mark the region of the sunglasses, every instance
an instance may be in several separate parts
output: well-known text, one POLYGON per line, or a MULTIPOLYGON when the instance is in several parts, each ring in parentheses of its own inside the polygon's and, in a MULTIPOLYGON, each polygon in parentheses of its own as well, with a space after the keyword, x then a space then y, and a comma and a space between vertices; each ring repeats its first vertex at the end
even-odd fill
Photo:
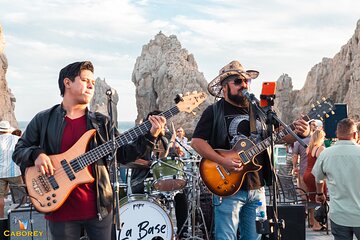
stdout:
POLYGON ((231 83, 232 82, 235 86, 239 86, 243 84, 243 83, 248 84, 249 82, 250 81, 246 79, 236 78, 238 79, 233 79, 235 80, 228 82, 231 83))

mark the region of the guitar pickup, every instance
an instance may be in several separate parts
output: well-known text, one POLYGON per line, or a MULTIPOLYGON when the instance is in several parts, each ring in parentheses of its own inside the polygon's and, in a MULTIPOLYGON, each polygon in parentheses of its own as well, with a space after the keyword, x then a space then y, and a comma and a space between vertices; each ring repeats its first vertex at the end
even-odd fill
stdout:
POLYGON ((225 177, 221 170, 219 165, 217 165, 216 168, 219 174, 224 181, 225 177))
POLYGON ((75 179, 75 176, 70 166, 66 160, 62 160, 61 163, 61 164, 67 175, 70 180, 71 181, 75 179))

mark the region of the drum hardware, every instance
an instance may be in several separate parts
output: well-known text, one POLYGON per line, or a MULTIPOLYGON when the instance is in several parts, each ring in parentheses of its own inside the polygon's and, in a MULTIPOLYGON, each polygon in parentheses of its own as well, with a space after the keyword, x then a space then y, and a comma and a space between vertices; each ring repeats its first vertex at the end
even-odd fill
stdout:
POLYGON ((153 175, 154 179, 153 185, 154 189, 165 192, 170 192, 183 189, 186 185, 187 181, 186 173, 188 175, 192 175, 191 173, 187 173, 184 169, 184 164, 181 158, 175 157, 168 157, 166 158, 158 159, 153 162, 151 166, 151 171, 153 175))
POLYGON ((184 239, 204 239, 203 234, 201 228, 203 225, 206 238, 208 240, 210 239, 208 233, 206 223, 203 212, 200 205, 200 183, 201 179, 198 167, 196 163, 198 162, 196 159, 198 157, 192 157, 195 159, 190 160, 192 164, 191 173, 187 172, 185 173, 191 176, 192 185, 189 189, 188 197, 190 201, 190 206, 188 212, 188 216, 184 224, 179 232, 181 232, 188 223, 188 231, 191 230, 191 236, 188 236, 184 239), (196 219, 197 213, 201 220, 201 223, 196 219), (201 233, 201 237, 197 236, 201 233))

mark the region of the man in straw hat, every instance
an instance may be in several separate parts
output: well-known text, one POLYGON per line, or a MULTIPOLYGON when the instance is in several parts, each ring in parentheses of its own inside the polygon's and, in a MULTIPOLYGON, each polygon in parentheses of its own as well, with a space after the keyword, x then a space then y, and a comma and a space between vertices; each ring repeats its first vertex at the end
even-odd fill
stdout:
POLYGON ((4 204, 5 204, 4 200, 8 193, 9 189, 9 184, 22 184, 22 181, 20 169, 12 160, 12 154, 14 150, 15 146, 18 141, 19 137, 11 134, 14 129, 13 129, 8 121, 2 120, 4 121, 0 121, 0 218, 4 218, 4 204))
MULTIPOLYGON (((240 172, 243 168, 242 161, 237 158, 221 155, 213 149, 231 149, 237 142, 240 138, 249 137, 255 142, 266 137, 265 124, 255 114, 246 98, 242 94, 242 90, 249 89, 251 80, 257 78, 260 72, 253 70, 245 70, 239 61, 232 61, 220 70, 219 75, 209 83, 208 88, 209 93, 221 99, 207 108, 203 113, 197 125, 193 135, 191 146, 203 157, 219 164, 229 172, 240 172)), ((255 218, 256 220, 256 209, 260 200, 265 208, 265 195, 264 184, 270 185, 272 181, 270 167, 269 155, 264 151, 256 157, 257 163, 262 166, 261 171, 245 173, 245 178, 240 190, 231 196, 224 197, 214 196, 213 200, 214 208, 214 228, 215 239, 219 240, 224 239, 260 239, 260 235, 256 231, 255 218)), ((303 120, 298 120, 294 122, 296 128, 295 132, 301 136, 307 136, 309 133, 309 125, 303 120)), ((286 141, 292 142, 295 140, 290 136, 286 136, 286 141)))

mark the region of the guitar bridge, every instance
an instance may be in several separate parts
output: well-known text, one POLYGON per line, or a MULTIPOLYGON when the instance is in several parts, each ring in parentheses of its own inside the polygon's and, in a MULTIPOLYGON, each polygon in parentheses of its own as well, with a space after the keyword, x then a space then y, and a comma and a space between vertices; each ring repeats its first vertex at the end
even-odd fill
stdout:
POLYGON ((41 196, 45 194, 44 193, 40 187, 36 179, 32 179, 32 186, 35 191, 41 196))

